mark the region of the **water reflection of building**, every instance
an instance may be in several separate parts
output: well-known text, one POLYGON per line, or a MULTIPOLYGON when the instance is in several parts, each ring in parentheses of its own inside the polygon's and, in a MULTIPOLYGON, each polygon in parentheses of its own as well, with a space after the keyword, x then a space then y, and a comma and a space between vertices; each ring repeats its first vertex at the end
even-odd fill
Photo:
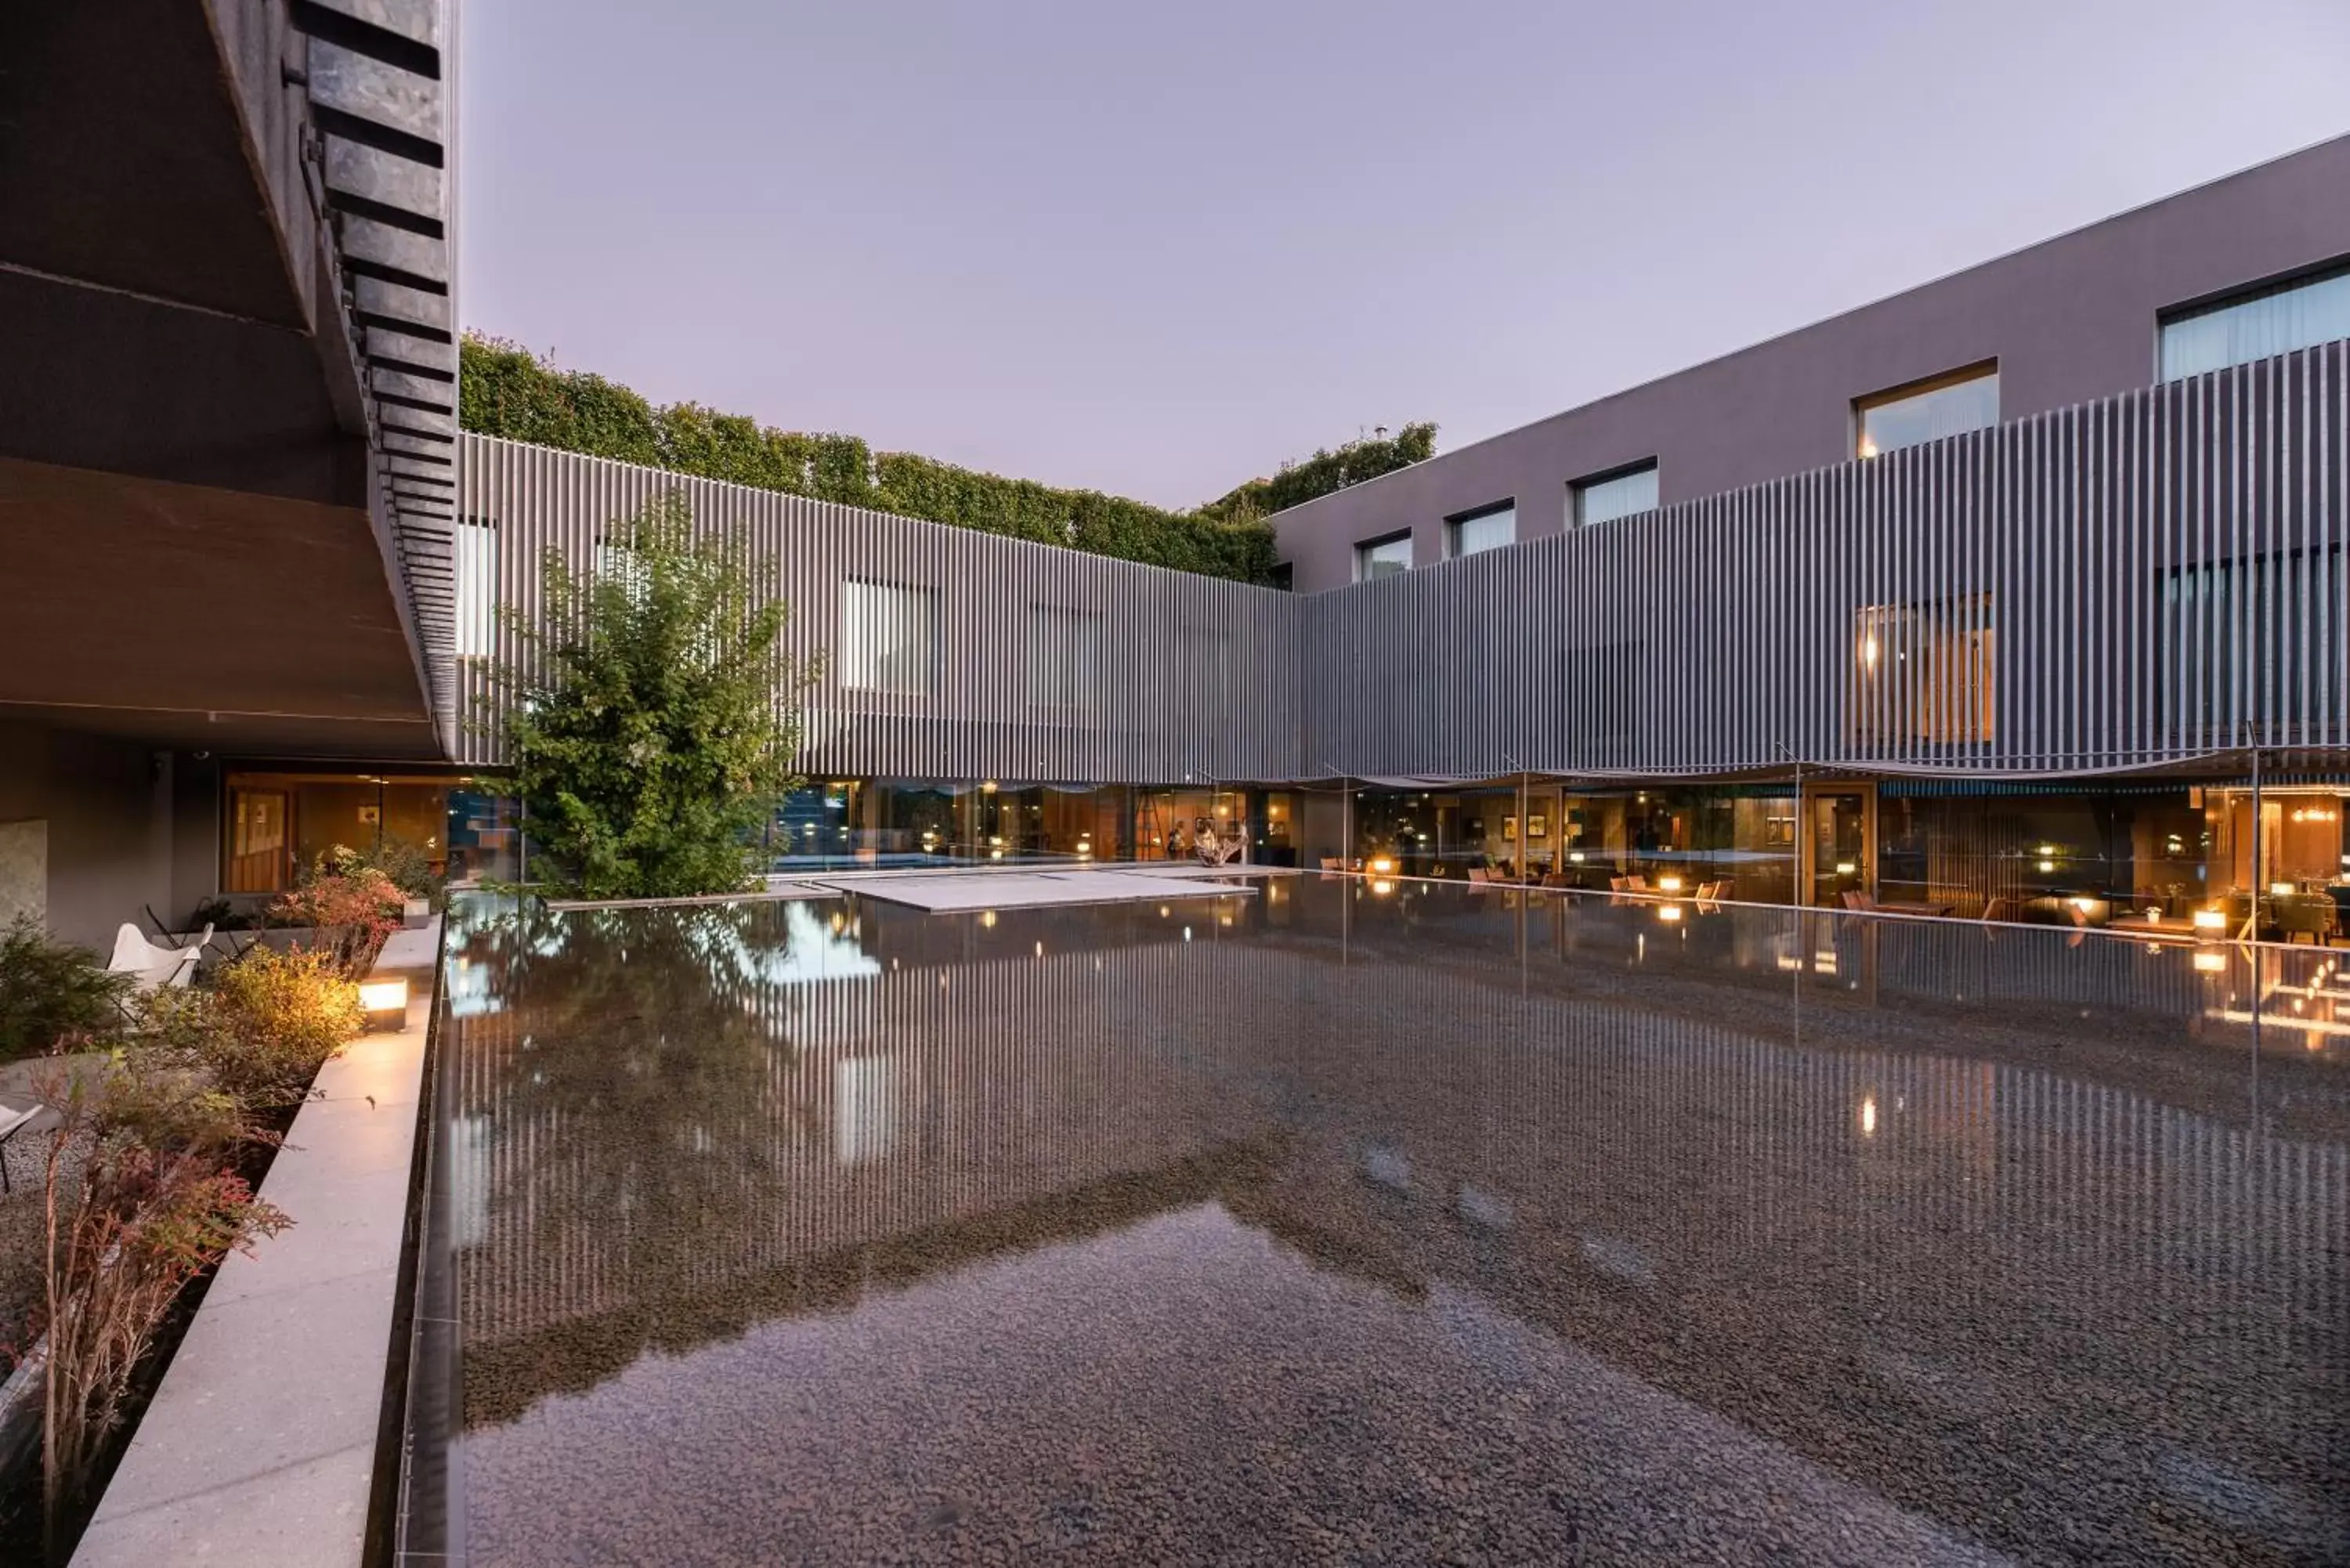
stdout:
POLYGON ((1211 1199, 1317 1262, 1415 1299, 1443 1282, 1941 1520, 2010 1544, 2093 1513, 2114 1542, 2168 1552, 2174 1524, 2281 1558, 2341 1517, 2350 1153, 2342 1140, 2279 1137, 2235 1104, 2205 1107, 2193 1074, 2149 1089, 2084 1081, 2054 1066, 2061 1021, 1996 1013, 2006 1048, 1974 1059, 1868 1048, 1864 1034, 1899 1012, 1816 999, 1800 1044, 1785 1018, 1756 1031, 1734 989, 1711 1018, 1555 991, 1505 965, 1388 963, 1377 952, 1200 937, 723 987, 716 1009, 756 1025, 727 1038, 700 1029, 693 1003, 577 1010, 526 973, 452 1036, 461 1113, 476 1128, 458 1179, 478 1215, 460 1265, 469 1417, 494 1424, 556 1389, 589 1387, 652 1347, 680 1348, 781 1314, 833 1311, 1004 1251, 1045 1248, 1211 1199), (2259 1506, 2218 1518, 2190 1496, 2119 1512, 2040 1478, 2106 1474, 2120 1449, 2234 1485, 2259 1506))

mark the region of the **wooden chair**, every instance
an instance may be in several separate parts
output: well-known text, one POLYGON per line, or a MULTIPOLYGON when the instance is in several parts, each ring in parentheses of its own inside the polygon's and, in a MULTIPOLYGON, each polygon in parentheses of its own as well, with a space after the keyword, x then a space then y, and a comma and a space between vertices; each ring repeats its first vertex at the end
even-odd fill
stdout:
POLYGON ((1492 873, 1484 867, 1472 867, 1468 869, 1467 876, 1469 882, 1475 885, 1489 885, 1492 880, 1492 873))

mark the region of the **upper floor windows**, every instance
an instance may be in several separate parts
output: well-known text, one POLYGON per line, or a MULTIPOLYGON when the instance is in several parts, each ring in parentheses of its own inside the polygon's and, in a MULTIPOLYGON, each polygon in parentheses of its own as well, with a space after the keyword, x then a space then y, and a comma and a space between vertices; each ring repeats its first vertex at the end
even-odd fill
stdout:
POLYGON ((1356 550, 1356 577, 1357 581, 1367 581, 1409 571, 1412 564, 1412 545, 1409 532, 1405 532, 1357 545, 1356 550))
POLYGON ((1514 504, 1513 500, 1454 516, 1446 521, 1446 546, 1448 557, 1458 558, 1514 543, 1516 532, 1514 504))
POLYGON ((1098 614, 1056 606, 1038 603, 1032 607, 1029 649, 1029 700, 1034 705, 1066 709, 1092 709, 1101 682, 1102 657, 1102 622, 1098 614))
POLYGON ((841 684, 847 689, 930 696, 936 686, 937 607, 934 595, 927 589, 895 584, 851 579, 841 584, 839 641, 837 650, 841 684))
POLYGON ((1855 403, 1856 455, 1861 459, 1993 426, 1999 422, 1999 376, 1995 360, 1858 399, 1855 403))
POLYGON ((1569 488, 1569 521, 1575 527, 1600 524, 1657 509, 1659 503, 1659 467, 1654 458, 1638 465, 1573 483, 1569 488))
POLYGON ((2159 324, 2158 378, 2166 382, 2243 364, 2350 336, 2350 266, 2339 266, 2330 272, 2264 287, 2213 303, 2167 314, 2159 324))

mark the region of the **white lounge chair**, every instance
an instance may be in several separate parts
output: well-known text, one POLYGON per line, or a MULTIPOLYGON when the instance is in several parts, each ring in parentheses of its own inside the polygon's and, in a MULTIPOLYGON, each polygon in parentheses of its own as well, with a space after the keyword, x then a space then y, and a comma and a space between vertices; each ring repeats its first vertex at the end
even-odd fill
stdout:
POLYGON ((187 986, 203 950, 214 929, 209 923, 195 941, 183 948, 163 947, 147 940, 135 924, 127 922, 120 927, 108 968, 109 971, 132 974, 140 990, 187 986))

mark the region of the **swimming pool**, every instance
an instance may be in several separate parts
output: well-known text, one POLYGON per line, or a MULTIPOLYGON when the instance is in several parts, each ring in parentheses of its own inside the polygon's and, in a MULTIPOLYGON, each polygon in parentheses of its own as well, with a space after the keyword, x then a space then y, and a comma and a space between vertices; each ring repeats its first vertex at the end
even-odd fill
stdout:
POLYGON ((405 1547, 474 1564, 1023 1562, 2061 1563, 2338 1561, 2350 1512, 2350 1057, 2332 1022, 2337 954, 2147 944, 2073 933, 1312 876, 1263 878, 1251 898, 928 915, 860 898, 677 909, 476 911, 449 949, 419 1303, 405 1547))

